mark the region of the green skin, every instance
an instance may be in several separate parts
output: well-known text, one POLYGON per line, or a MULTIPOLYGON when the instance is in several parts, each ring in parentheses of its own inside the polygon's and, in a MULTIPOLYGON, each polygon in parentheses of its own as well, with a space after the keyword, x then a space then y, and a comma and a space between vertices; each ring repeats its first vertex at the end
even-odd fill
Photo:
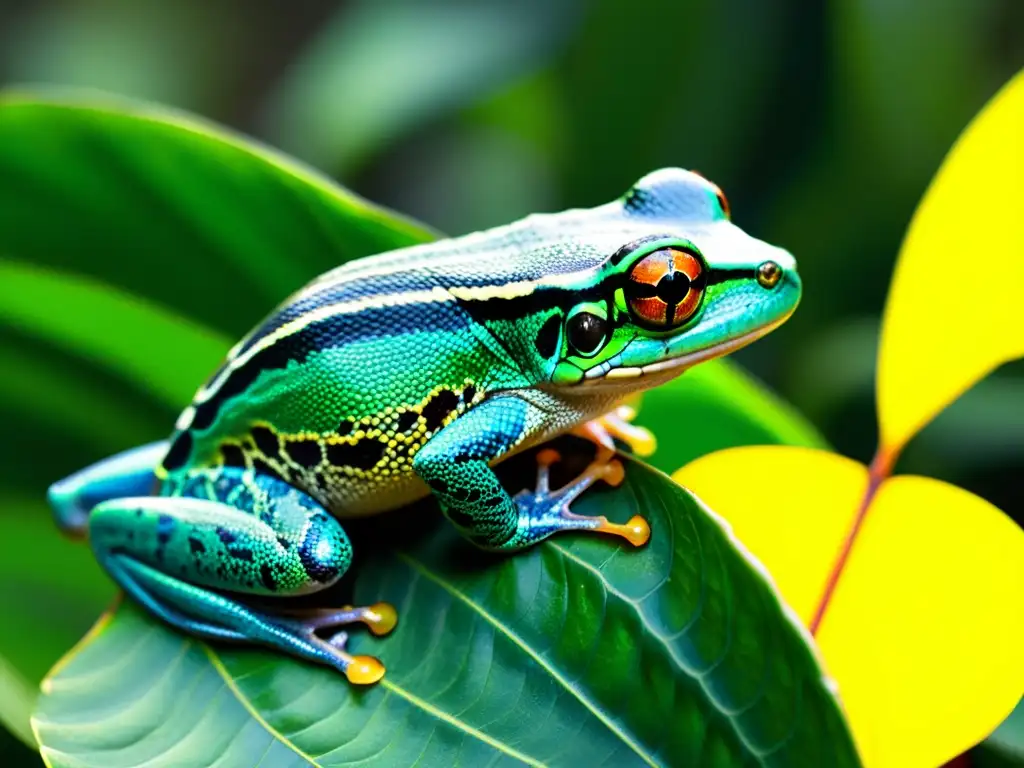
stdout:
POLYGON ((549 491, 545 458, 535 492, 509 496, 491 468, 500 459, 602 417, 628 396, 671 379, 695 364, 739 348, 781 324, 799 303, 801 286, 791 254, 743 234, 730 220, 722 192, 700 176, 680 169, 662 169, 643 178, 620 200, 592 209, 532 216, 508 226, 354 261, 325 274, 291 297, 234 349, 180 417, 170 441, 119 454, 52 486, 49 497, 63 529, 88 536, 98 559, 125 590, 167 622, 200 636, 265 644, 336 667, 355 682, 371 682, 384 672, 375 659, 345 654, 343 632, 324 640, 319 631, 360 620, 381 634, 395 623, 389 607, 381 605, 297 618, 253 607, 247 596, 293 596, 312 592, 333 584, 347 570, 353 553, 338 519, 381 512, 433 493, 444 513, 465 537, 488 550, 515 551, 566 529, 614 533, 641 544, 640 530, 571 514, 568 503, 594 481, 621 472, 606 454, 566 488, 549 491))

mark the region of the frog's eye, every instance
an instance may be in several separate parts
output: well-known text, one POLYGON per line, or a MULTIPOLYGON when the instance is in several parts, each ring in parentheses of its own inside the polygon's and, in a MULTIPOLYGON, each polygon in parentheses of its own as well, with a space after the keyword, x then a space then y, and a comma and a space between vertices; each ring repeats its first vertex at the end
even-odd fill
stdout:
POLYGON ((608 336, 609 325, 606 318, 598 313, 597 308, 584 305, 571 314, 566 323, 566 334, 569 345, 577 355, 584 357, 591 357, 600 350, 608 336))
POLYGON ((670 246, 649 253, 633 266, 624 287, 625 296, 631 312, 640 324, 660 330, 668 330, 682 325, 694 315, 702 301, 706 279, 703 264, 697 254, 670 246))

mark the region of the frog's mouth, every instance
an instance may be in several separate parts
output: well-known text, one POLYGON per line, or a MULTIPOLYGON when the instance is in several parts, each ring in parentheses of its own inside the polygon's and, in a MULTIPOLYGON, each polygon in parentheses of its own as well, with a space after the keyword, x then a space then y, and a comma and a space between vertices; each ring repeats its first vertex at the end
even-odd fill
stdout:
POLYGON ((580 384, 584 386, 600 386, 644 378, 671 378, 702 362, 729 354, 750 344, 776 329, 788 319, 791 313, 787 314, 754 330, 730 340, 642 366, 615 367, 610 359, 604 364, 588 370, 580 384))

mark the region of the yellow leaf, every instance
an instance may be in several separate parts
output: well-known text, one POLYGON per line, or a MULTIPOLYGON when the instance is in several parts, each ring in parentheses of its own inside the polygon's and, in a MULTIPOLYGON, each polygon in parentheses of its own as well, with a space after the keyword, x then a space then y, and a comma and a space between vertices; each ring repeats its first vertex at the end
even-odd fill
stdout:
POLYGON ((1024 268, 1024 70, 994 97, 958 139, 929 187, 912 220, 898 260, 885 311, 878 362, 877 395, 883 452, 893 455, 934 416, 984 376, 1003 363, 1024 356, 1024 312, 1020 311, 1024 268))
MULTIPOLYGON (((1024 655, 1019 652, 1024 625, 1024 532, 999 510, 970 493, 938 481, 919 477, 895 477, 881 483, 816 635, 827 670, 835 678, 866 768, 935 768, 987 736, 1012 709, 1024 691, 1024 655)), ((806 623, 811 619, 866 487, 868 470, 860 464, 828 452, 787 447, 751 447, 726 450, 699 459, 673 475, 733 525, 736 535, 771 571, 782 595, 806 623)))

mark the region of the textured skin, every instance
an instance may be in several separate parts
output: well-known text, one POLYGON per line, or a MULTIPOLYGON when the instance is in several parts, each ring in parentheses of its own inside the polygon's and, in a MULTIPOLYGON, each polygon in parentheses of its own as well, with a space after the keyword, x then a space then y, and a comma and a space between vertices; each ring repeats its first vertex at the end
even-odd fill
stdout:
POLYGON ((93 549, 119 552, 194 584, 254 594, 273 595, 297 595, 318 590, 337 581, 351 561, 352 549, 340 524, 307 495, 275 478, 249 473, 236 468, 193 472, 171 492, 178 499, 147 499, 145 504, 121 498, 101 503, 91 513, 89 534, 93 549))
POLYGON ((297 630, 280 643, 257 626, 281 624, 202 588, 249 594, 293 595, 332 583, 348 566, 352 553, 337 519, 382 512, 433 492, 446 515, 468 539, 483 547, 513 551, 561 530, 585 528, 626 535, 601 519, 572 516, 567 503, 605 471, 596 466, 568 489, 509 497, 490 467, 504 457, 600 416, 627 395, 675 377, 687 367, 748 343, 783 322, 799 301, 800 285, 791 255, 746 235, 729 221, 722 194, 712 183, 681 169, 664 169, 641 179, 622 199, 597 208, 534 216, 504 227, 350 262, 318 278, 285 302, 235 348, 182 414, 155 475, 159 498, 138 498, 154 449, 123 455, 54 486, 50 496, 62 525, 76 529, 88 522, 96 554, 125 588, 166 619, 191 631, 267 642, 348 669, 349 662, 297 630), (205 620, 200 626, 168 609, 205 620))

